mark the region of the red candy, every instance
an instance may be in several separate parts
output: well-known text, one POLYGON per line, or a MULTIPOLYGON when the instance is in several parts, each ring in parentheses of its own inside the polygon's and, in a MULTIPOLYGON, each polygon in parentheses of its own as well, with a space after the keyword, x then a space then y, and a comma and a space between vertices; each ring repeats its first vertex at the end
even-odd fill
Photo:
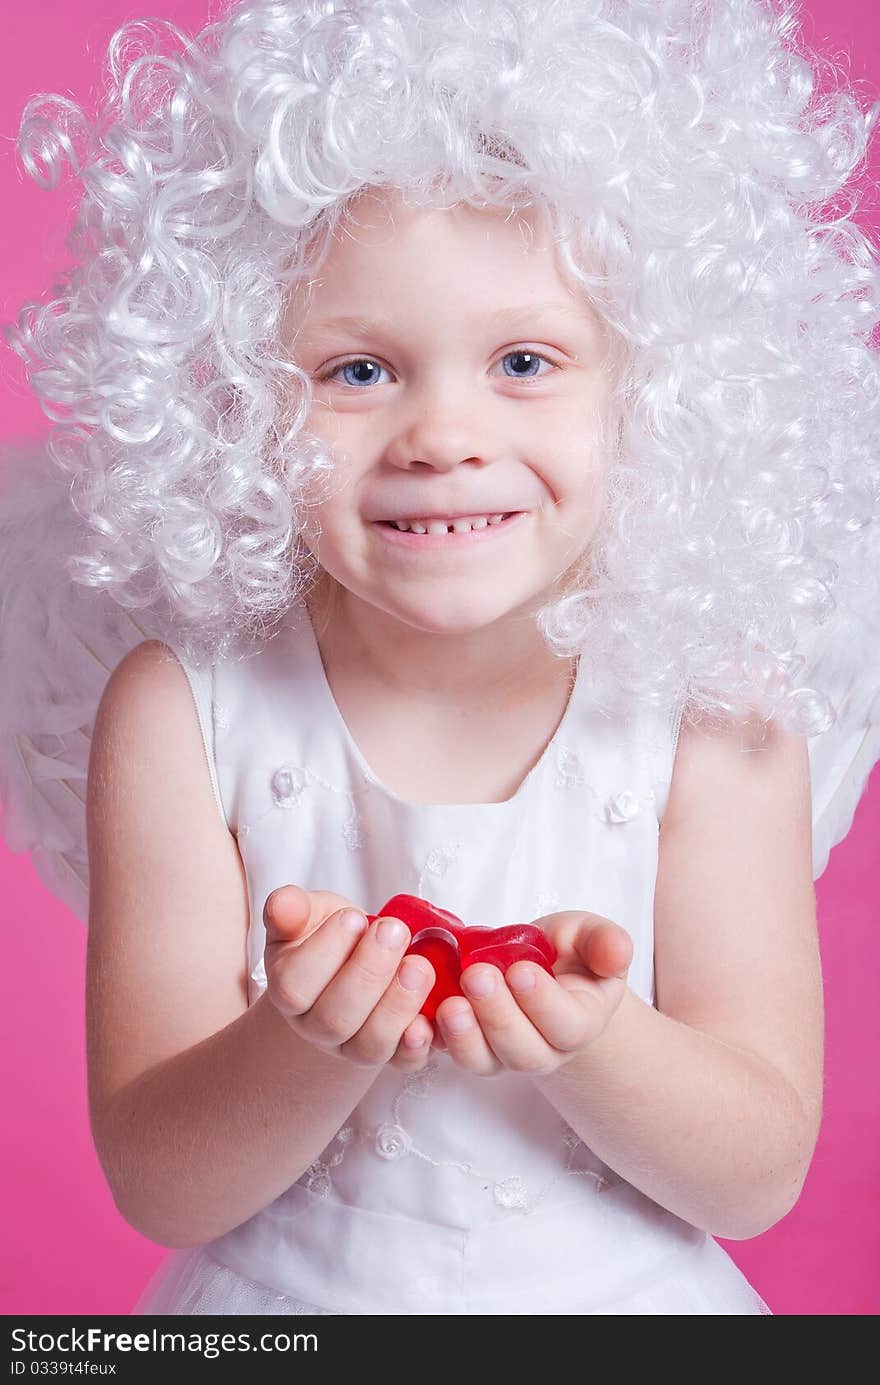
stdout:
POLYGON ((392 916, 401 920, 410 928, 412 939, 406 953, 425 956, 433 966, 436 976, 435 984, 420 1011, 433 1023, 438 1005, 450 995, 461 994, 460 977, 464 968, 479 962, 491 963, 503 973, 515 962, 521 960, 535 962, 551 974, 557 955, 555 947, 541 930, 533 925, 517 924, 494 928, 479 926, 466 927, 457 916, 415 896, 401 894, 390 898, 377 915, 366 915, 370 923, 380 917, 392 916))

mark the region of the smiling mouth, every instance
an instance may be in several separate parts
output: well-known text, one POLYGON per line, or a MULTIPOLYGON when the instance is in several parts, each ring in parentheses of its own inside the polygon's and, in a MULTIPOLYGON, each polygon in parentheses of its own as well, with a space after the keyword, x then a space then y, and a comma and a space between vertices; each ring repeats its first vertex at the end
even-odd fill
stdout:
POLYGON ((455 519, 431 518, 393 521, 389 520, 377 521, 381 526, 403 532, 418 534, 442 535, 452 533, 467 533, 497 526, 521 512, 507 512, 494 514, 460 517, 455 519))

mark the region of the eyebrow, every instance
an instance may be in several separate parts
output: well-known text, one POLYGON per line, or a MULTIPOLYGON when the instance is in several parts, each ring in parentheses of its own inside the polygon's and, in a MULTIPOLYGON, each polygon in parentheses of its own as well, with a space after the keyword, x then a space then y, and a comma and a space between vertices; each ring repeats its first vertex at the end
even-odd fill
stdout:
MULTIPOLYGON (((584 326, 591 325, 588 307, 582 312, 573 306, 562 303, 545 303, 524 304, 500 309, 486 315, 485 322, 494 328, 552 316, 565 318, 584 326)), ((393 332, 398 325, 391 319, 379 316, 369 319, 355 315, 341 315, 317 320, 314 324, 310 324, 311 329, 317 331, 331 329, 359 332, 368 335, 381 332, 393 332)))

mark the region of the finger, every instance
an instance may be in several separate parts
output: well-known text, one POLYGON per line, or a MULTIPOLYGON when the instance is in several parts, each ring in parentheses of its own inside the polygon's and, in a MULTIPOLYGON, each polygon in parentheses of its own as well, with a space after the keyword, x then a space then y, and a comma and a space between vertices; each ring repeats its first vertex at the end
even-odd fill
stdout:
POLYGON ((405 1071, 417 1071, 427 1063, 431 1052, 431 1043, 434 1036, 434 1028, 424 1015, 418 1014, 401 1036, 396 1051, 390 1062, 394 1066, 405 1071))
POLYGON ((607 1019, 608 1001, 603 989, 609 982, 598 982, 572 975, 555 978, 534 963, 517 962, 507 970, 505 981, 516 1002, 549 1047, 558 1053, 572 1053, 600 1034, 607 1019))
POLYGON ((559 959, 553 970, 556 976, 571 971, 571 964, 584 965, 597 975, 617 975, 627 970, 632 958, 632 941, 628 933, 612 920, 594 913, 568 911, 552 916, 548 922, 548 935, 556 946, 559 959))
MULTIPOLYGON (((405 956, 384 992, 355 1033, 341 1045, 341 1053, 352 1061, 370 1066, 385 1064, 401 1053, 401 1060, 397 1065, 412 1065, 414 1059, 421 1065, 427 1055, 432 1029, 426 1018, 419 1013, 435 982, 434 969, 425 957, 405 956), (406 1035, 410 1042, 403 1042, 406 1035)), ((323 997, 316 1009, 315 1018, 319 1021, 324 1001, 323 997)))
POLYGON ((589 969, 596 975, 602 977, 618 977, 626 975, 633 957, 633 944, 630 935, 621 927, 612 921, 602 920, 585 924, 579 932, 574 947, 589 969))
POLYGON ((492 1051, 505 1067, 524 1072, 549 1070, 557 1065, 556 1056, 551 1047, 513 996, 500 970, 492 965, 480 963, 467 968, 462 972, 461 987, 472 1003, 480 1027, 492 1051))
POLYGON ((474 1010, 464 997, 455 996, 446 998, 437 1008, 435 1019, 443 1040, 443 1044, 452 1059, 460 1066, 481 1076, 490 1076, 500 1072, 502 1065, 476 1021, 474 1010))
POLYGON ((346 897, 327 891, 309 891, 295 884, 288 884, 273 891, 266 899, 263 910, 263 921, 267 938, 267 944, 299 941, 308 936, 331 915, 346 907, 356 908, 346 897))
POLYGON ((265 950, 267 978, 275 1004, 287 1018, 296 1018, 308 1013, 356 948, 368 927, 365 914, 346 908, 332 915, 302 941, 285 943, 280 939, 268 943, 265 950))
MULTIPOLYGON (((402 921, 382 916, 368 927, 356 947, 328 981, 311 1007, 305 1030, 308 1037, 320 1045, 342 1045, 360 1030, 390 985, 411 939, 410 931, 402 921)), ((409 959, 421 979, 433 978, 433 970, 425 958, 414 957, 409 959)), ((398 997, 421 995, 408 1017, 413 1019, 429 990, 409 992, 402 984, 398 984, 398 997)), ((304 953, 321 934, 316 934, 300 946, 304 953)), ((380 1061, 386 1061, 395 1050, 397 1039, 380 1061)))

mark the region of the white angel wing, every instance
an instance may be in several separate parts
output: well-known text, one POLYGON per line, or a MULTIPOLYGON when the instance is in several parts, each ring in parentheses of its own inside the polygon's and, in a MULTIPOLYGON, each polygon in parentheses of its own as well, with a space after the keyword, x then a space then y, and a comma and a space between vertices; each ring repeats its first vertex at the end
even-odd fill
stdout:
MULTIPOLYGON (((88 870, 85 807, 88 760, 96 711, 109 675, 130 649, 147 638, 162 637, 152 612, 139 610, 136 617, 109 598, 71 581, 64 562, 77 545, 78 518, 70 500, 68 480, 37 443, 6 450, 0 472, 0 829, 11 852, 29 852, 42 883, 86 923, 88 915, 88 870)), ((813 793, 814 879, 824 871, 831 849, 847 835, 874 764, 880 759, 880 672, 874 628, 878 613, 869 611, 840 617, 832 638, 823 639, 810 667, 838 710, 839 721, 831 730, 808 741, 813 793)))
POLYGON ((809 742, 811 773, 813 784, 813 880, 817 879, 825 871, 832 848, 846 837, 852 824, 857 807, 865 791, 873 768, 880 759, 880 716, 847 734, 835 733, 836 728, 809 742))
POLYGON ((880 639, 876 633, 880 611, 841 615, 819 656, 808 660, 809 677, 803 678, 806 684, 814 678, 834 703, 838 719, 834 726, 819 736, 807 739, 812 785, 813 835, 813 880, 825 871, 831 850, 848 835, 858 805, 866 789, 873 768, 880 759, 880 639))
POLYGON ((149 627, 149 613, 139 611, 134 616, 105 595, 76 584, 67 574, 63 563, 76 546, 78 517, 69 497, 69 480, 36 442, 4 450, 0 481, 0 831, 13 853, 28 851, 41 881, 85 923, 88 916, 88 874, 85 807, 88 761, 95 714, 109 675, 130 649, 158 632, 149 627))

